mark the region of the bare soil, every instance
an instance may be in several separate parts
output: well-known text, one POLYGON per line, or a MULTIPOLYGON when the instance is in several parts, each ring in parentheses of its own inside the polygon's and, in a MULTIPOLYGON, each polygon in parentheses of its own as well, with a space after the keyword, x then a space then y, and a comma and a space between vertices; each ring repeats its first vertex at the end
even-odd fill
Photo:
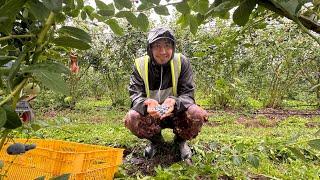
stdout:
POLYGON ((171 142, 165 142, 157 151, 157 152, 153 158, 149 159, 148 159, 143 156, 144 148, 146 147, 138 146, 140 147, 135 147, 131 149, 126 149, 124 153, 124 162, 126 173, 131 176, 133 176, 138 172, 139 172, 143 175, 147 175, 154 176, 156 172, 155 173, 155 168, 159 165, 161 165, 161 167, 168 167, 173 164, 180 161, 181 160, 178 147, 174 144, 171 142))

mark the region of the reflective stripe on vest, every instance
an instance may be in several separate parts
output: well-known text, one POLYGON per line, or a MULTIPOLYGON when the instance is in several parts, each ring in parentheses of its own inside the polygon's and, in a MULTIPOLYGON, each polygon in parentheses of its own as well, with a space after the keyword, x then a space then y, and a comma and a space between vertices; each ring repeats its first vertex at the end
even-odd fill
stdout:
MULTIPOLYGON (((150 92, 148 78, 148 70, 149 56, 145 56, 135 59, 135 65, 139 73, 143 80, 145 85, 145 89, 147 96, 147 98, 150 98, 150 92)), ((181 70, 181 53, 175 53, 173 59, 170 60, 170 64, 172 77, 172 87, 173 95, 176 96, 177 96, 177 85, 181 70)))

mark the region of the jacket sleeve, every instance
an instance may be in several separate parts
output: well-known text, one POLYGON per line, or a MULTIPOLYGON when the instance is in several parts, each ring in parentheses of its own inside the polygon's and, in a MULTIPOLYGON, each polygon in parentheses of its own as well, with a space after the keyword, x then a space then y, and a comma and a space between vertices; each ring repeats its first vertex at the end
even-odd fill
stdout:
POLYGON ((189 108, 188 107, 195 103, 194 97, 195 85, 193 77, 193 74, 190 62, 186 57, 182 55, 181 58, 181 72, 178 81, 178 85, 177 89, 178 97, 170 97, 176 99, 175 109, 175 113, 180 113, 185 111, 189 108))
POLYGON ((142 78, 138 72, 138 71, 134 64, 133 67, 133 72, 130 77, 129 90, 130 97, 131 101, 131 109, 136 111, 143 115, 147 114, 146 107, 144 104, 144 102, 147 98, 146 94, 145 89, 144 83, 142 78))

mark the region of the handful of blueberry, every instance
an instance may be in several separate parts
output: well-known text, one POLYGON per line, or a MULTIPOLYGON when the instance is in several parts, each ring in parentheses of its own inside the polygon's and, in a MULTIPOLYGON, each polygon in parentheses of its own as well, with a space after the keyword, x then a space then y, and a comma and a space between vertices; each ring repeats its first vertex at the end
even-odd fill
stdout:
POLYGON ((158 105, 160 106, 156 106, 155 109, 155 110, 159 112, 161 116, 166 113, 169 108, 167 106, 163 105, 158 105))

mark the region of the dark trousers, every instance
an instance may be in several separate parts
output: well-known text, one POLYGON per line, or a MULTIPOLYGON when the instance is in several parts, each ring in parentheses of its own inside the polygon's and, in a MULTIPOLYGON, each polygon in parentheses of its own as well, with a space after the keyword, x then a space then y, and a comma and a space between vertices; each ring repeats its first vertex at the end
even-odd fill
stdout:
POLYGON ((125 118, 125 126, 135 135, 140 138, 143 138, 151 140, 153 137, 161 133, 161 130, 165 128, 169 128, 173 129, 174 134, 179 138, 185 140, 189 140, 195 138, 199 133, 204 122, 206 122, 208 118, 207 112, 200 107, 195 104, 191 106, 186 111, 176 116, 166 118, 162 120, 153 118, 149 115, 143 116, 139 113, 131 109, 127 114, 125 118))

